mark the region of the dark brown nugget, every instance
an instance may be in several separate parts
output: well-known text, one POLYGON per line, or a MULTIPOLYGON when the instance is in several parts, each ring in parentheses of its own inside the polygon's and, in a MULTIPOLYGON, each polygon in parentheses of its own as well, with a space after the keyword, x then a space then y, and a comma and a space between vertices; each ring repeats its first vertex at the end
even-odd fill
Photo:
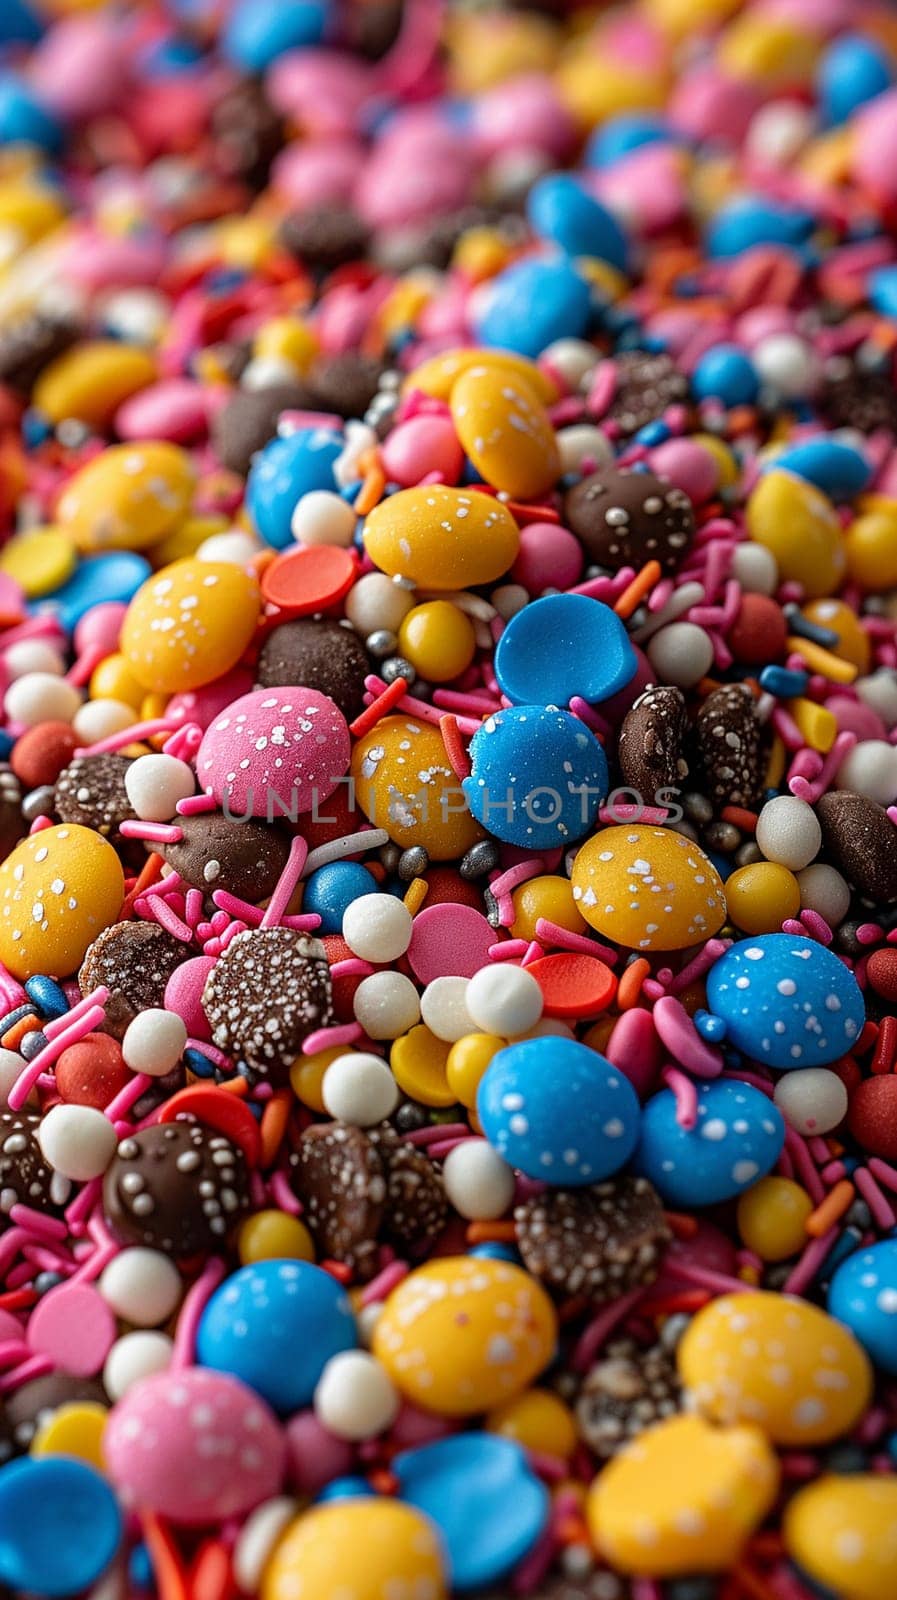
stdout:
POLYGON ((892 904, 897 898, 897 832, 886 811, 872 800, 849 791, 834 790, 822 796, 814 807, 822 830, 825 853, 863 895, 880 903, 892 904))
POLYGON ((678 787, 688 775, 688 765, 681 752, 688 724, 685 701, 682 691, 672 686, 648 687, 635 701, 623 721, 618 744, 618 759, 623 779, 650 805, 663 803, 656 798, 662 789, 678 787))
POLYGON ((668 354, 629 350, 615 356, 616 388, 607 416, 627 435, 635 433, 663 415, 668 407, 686 401, 689 393, 688 382, 668 354))
POLYGON ((211 437, 217 456, 224 467, 243 476, 248 474, 254 454, 263 448, 275 436, 279 419, 284 410, 308 408, 311 398, 306 388, 298 381, 270 385, 258 390, 238 390, 214 416, 211 426, 211 437))
POLYGON ((41 1115, 27 1110, 17 1112, 7 1109, 0 1112, 0 1227, 6 1226, 11 1208, 16 1204, 23 1204, 36 1211, 53 1214, 66 1204, 71 1195, 72 1183, 53 1169, 44 1159, 38 1139, 41 1115))
POLYGON ((319 1256, 346 1263, 362 1281, 373 1276, 377 1269, 378 1239, 386 1208, 388 1188, 382 1161, 372 1140, 364 1130, 349 1124, 335 1123, 313 1125, 305 1131, 290 1159, 290 1185, 303 1206, 303 1216, 316 1243, 319 1256))
POLYGON ((528 1270, 557 1293, 566 1297, 584 1295, 596 1305, 615 1300, 634 1288, 650 1284, 657 1277, 661 1260, 671 1237, 657 1192, 646 1178, 623 1176, 589 1188, 552 1189, 527 1201, 515 1210, 518 1248, 528 1270))
POLYGON ((365 677, 370 672, 370 663, 362 642, 350 627, 332 619, 301 619, 281 624, 268 635, 260 652, 256 669, 256 682, 262 688, 294 686, 314 689, 330 697, 349 722, 364 708, 365 677))
POLYGON ((176 871, 186 883, 210 896, 219 888, 255 905, 267 900, 273 892, 288 859, 290 841, 282 829, 260 820, 230 818, 219 812, 206 813, 177 819, 182 833, 179 841, 157 847, 168 865, 176 871))
POLYGON ((357 260, 365 254, 369 240, 369 230, 357 212, 347 206, 328 205, 289 214, 280 225, 279 238, 284 248, 309 268, 325 272, 357 260))
POLYGON ((163 1007, 166 985, 173 972, 190 954, 190 948, 176 940, 160 926, 148 922, 131 921, 111 924, 88 948, 78 975, 79 988, 85 997, 102 984, 109 988, 104 1031, 121 1040, 131 1021, 144 1010, 163 1007))
POLYGON ((35 311, 13 323, 0 332, 0 382, 26 394, 31 390, 40 374, 47 365, 70 349, 79 337, 78 325, 72 318, 35 311))
POLYGON ((753 694, 746 684, 737 683, 725 685, 713 691, 706 699, 697 717, 694 729, 696 764, 703 778, 706 793, 716 809, 731 805, 754 809, 758 802, 762 786, 763 766, 761 755, 762 728, 753 694))
POLYGON ((54 811, 61 821, 91 828, 106 838, 115 838, 123 820, 136 820, 136 813, 131 805, 125 786, 125 776, 131 764, 129 758, 113 753, 76 757, 60 774, 56 782, 54 794, 54 811))
POLYGON ((104 1216, 111 1232, 122 1244, 150 1246, 180 1258, 221 1248, 225 1235, 249 1205, 249 1181, 245 1155, 228 1138, 202 1124, 180 1122, 147 1126, 122 1141, 103 1181, 104 1216))
POLYGON ((681 1389, 673 1357, 661 1343, 645 1349, 632 1340, 622 1339, 612 1343, 601 1360, 589 1370, 575 1407, 575 1415, 581 1434, 591 1450, 602 1460, 609 1459, 644 1430, 675 1414, 680 1408, 681 1389))
POLYGON ((332 1022, 332 996, 329 965, 321 942, 286 928, 260 928, 237 935, 217 961, 206 982, 201 1003, 210 1026, 214 1043, 257 1079, 265 1079, 277 1085, 284 1084, 307 1036, 332 1022))
POLYGON ((629 565, 637 570, 655 558, 666 575, 678 569, 694 536, 695 526, 692 504, 685 492, 649 472, 627 471, 605 466, 568 491, 564 508, 566 525, 576 534, 591 560, 613 571, 629 565))
POLYGON ((8 765, 0 764, 0 862, 6 857, 27 831, 27 825, 21 811, 22 789, 19 779, 8 765))
POLYGON ((308 382, 313 394, 315 404, 324 411, 333 412, 346 419, 361 419, 378 390, 380 379, 385 369, 376 358, 352 352, 319 358, 314 364, 308 376, 308 382))
POLYGON ((381 1231, 384 1241, 393 1245, 400 1251, 411 1249, 417 1254, 440 1236, 448 1219, 448 1207, 441 1172, 423 1152, 403 1138, 387 1123, 368 1130, 368 1137, 379 1155, 386 1183, 385 1214, 381 1231))

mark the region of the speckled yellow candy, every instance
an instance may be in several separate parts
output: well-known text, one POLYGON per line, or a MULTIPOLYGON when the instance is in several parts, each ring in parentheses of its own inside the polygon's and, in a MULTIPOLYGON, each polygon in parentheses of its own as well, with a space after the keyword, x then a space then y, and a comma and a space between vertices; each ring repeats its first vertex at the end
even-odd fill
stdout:
POLYGON ((450 409, 458 438, 483 480, 519 500, 536 498, 554 484, 561 470, 554 430, 542 402, 528 383, 486 363, 468 368, 456 381, 451 390, 450 409))
POLYGON ((354 746, 351 768, 358 805, 374 826, 385 829, 393 841, 404 849, 418 845, 424 846, 431 860, 455 860, 485 835, 466 807, 460 781, 450 765, 439 728, 407 717, 397 716, 384 719, 354 746))
POLYGON ((385 1498, 364 1498, 323 1505, 307 1511, 288 1527, 263 1570, 260 1593, 263 1600, 352 1600, 443 1600, 447 1593, 445 1565, 435 1527, 424 1515, 400 1502, 385 1498))
POLYGON ((455 1257, 434 1261, 412 1272, 390 1296, 374 1331, 373 1350, 402 1394, 415 1404, 443 1416, 469 1416, 488 1410, 522 1392, 549 1363, 554 1351, 557 1326, 553 1304, 537 1282, 515 1265, 498 1261, 455 1257))
POLYGON ((760 1430, 746 1425, 718 1430, 696 1416, 683 1414, 649 1428, 616 1456, 595 1478, 587 1502, 588 1525, 597 1552, 616 1569, 625 1573, 665 1577, 727 1570, 736 1561, 743 1544, 768 1511, 778 1490, 779 1470, 775 1456, 760 1430))
POLYGON ((58 521, 84 552, 119 548, 142 549, 159 541, 183 520, 190 506, 194 485, 194 474, 189 455, 173 443, 149 442, 114 446, 93 459, 74 476, 58 502, 58 521))
POLYGON ((769 550, 776 559, 781 579, 799 581, 809 599, 831 594, 844 578, 846 567, 846 550, 837 513, 828 498, 813 486, 783 470, 775 469, 763 475, 749 497, 746 509, 746 524, 749 537, 769 550))
POLYGON ((525 357, 508 352, 473 348, 460 348, 443 352, 422 363, 409 374, 403 385, 405 391, 418 390, 433 398, 448 401, 454 384, 461 374, 487 360, 490 367, 512 378, 522 378, 542 402, 549 403, 558 397, 557 385, 535 364, 525 357))
POLYGON ((211 682, 230 670, 239 660, 254 634, 259 611, 259 592, 255 576, 230 563, 185 559, 160 570, 140 588, 128 607, 119 645, 137 679, 150 690, 163 693, 197 688, 211 682))
POLYGON ((158 373, 154 361, 144 350, 117 341, 103 340, 79 344, 49 364, 37 380, 32 397, 33 406, 54 424, 73 417, 99 429, 105 425, 124 401, 154 381, 158 373))
POLYGON ((872 1372, 866 1353, 845 1327, 811 1303, 766 1291, 722 1296, 697 1312, 676 1351, 680 1375, 702 1414, 716 1422, 756 1422, 776 1444, 798 1446, 825 1443, 846 1433, 865 1411, 872 1389, 872 1372))
POLYGON ((389 575, 404 577, 428 589, 452 591, 492 582, 507 572, 519 552, 519 530, 507 507, 487 493, 436 485, 405 489, 385 500, 367 516, 364 535, 365 548, 376 566, 389 575))
POLYGON ((571 876, 575 903, 589 925, 621 945, 636 950, 681 950, 715 935, 725 920, 726 907, 723 883, 707 855, 692 841, 668 829, 624 825, 605 829, 585 843, 576 856, 571 876))
POLYGON ((0 867, 0 961, 21 981, 39 973, 58 978, 72 974, 79 968, 88 946, 118 915, 124 895, 124 875, 115 849, 94 830, 72 823, 47 828, 19 843, 0 867))
POLYGON ((793 1561, 807 1576, 844 1600, 893 1600, 897 1589, 897 1478, 857 1474, 848 1476, 827 1476, 801 1489, 791 1501, 785 1513, 783 1527, 786 1548, 793 1561))

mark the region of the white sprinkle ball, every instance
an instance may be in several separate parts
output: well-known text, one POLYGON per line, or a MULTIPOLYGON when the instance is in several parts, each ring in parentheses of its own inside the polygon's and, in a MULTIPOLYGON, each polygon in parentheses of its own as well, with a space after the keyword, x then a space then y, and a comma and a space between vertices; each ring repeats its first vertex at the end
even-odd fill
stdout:
POLYGON ((837 869, 825 863, 813 863, 797 874, 801 900, 801 909, 812 910, 819 915, 834 929, 843 921, 847 914, 851 903, 851 891, 846 881, 837 869))
POLYGON ((472 1221, 493 1220, 503 1216, 512 1203, 515 1189, 515 1177, 512 1169, 485 1139, 469 1139, 455 1146, 449 1153, 443 1165, 443 1178, 448 1199, 461 1216, 472 1221))
POLYGON ((207 561, 225 562, 240 566, 246 565, 260 549, 260 542, 249 531, 238 529, 228 529, 221 532, 211 535, 201 543, 196 552, 196 559, 207 561))
POLYGON ((596 466, 606 465, 613 460, 613 450, 608 439, 598 428, 588 424, 579 423, 559 430, 556 435, 562 474, 579 472, 586 461, 594 462, 596 466))
POLYGON ((420 1007, 417 989, 412 981, 402 973, 385 971, 364 978, 354 994, 354 1017, 370 1039, 393 1039, 410 1030, 420 1019, 420 1007))
POLYGON ((414 594, 381 573, 370 573, 361 577, 349 592, 345 602, 345 615, 363 639, 379 629, 397 633, 401 622, 415 603, 414 594))
POLYGON ((4 709, 9 720, 30 727, 46 721, 72 722, 82 703, 82 693, 64 679, 55 674, 41 671, 26 673, 9 686, 4 697, 4 709))
POLYGON ((134 708, 125 702, 114 698, 102 698, 85 702, 77 711, 72 720, 73 731, 86 746, 118 734, 132 726, 138 719, 134 708))
POLYGON ((295 539, 308 547, 326 545, 347 548, 353 543, 358 519, 352 506, 339 495, 329 490, 313 490, 301 496, 293 512, 291 520, 291 530, 295 539))
POLYGON ((897 749, 884 740, 864 740, 853 747, 840 764, 835 781, 835 786, 863 796, 886 808, 893 804, 897 796, 897 749))
POLYGON ((115 1155, 117 1140, 114 1127, 101 1111, 88 1106, 65 1104, 56 1104, 43 1116, 38 1129, 38 1138, 44 1158, 55 1171, 74 1182, 87 1182, 102 1175, 115 1155))
POLYGON ((360 1127, 372 1126, 387 1119, 395 1110, 400 1098, 398 1086, 386 1062, 371 1053, 355 1052, 336 1057, 326 1069, 320 1092, 326 1109, 335 1119, 360 1127))
POLYGON ((481 1031, 474 1022, 467 1007, 466 999, 469 981, 462 977, 445 975, 432 980, 426 987, 421 996, 421 1015, 427 1026, 434 1035, 445 1042, 453 1043, 471 1033, 481 1031))
POLYGON ((64 675, 65 669, 63 659, 56 647, 49 640, 35 638, 20 640, 8 646, 3 652, 3 662, 10 680, 15 680, 32 673, 41 673, 56 676, 64 675))
POLYGON ((784 332, 769 335, 754 346, 751 352, 751 359, 763 383, 779 398, 787 400, 805 399, 816 389, 820 374, 818 361, 812 349, 805 340, 794 334, 784 332))
POLYGON ((286 1496, 280 1496, 264 1502, 251 1513, 241 1527, 234 1545, 232 1561, 234 1578, 241 1593, 251 1595, 260 1591, 264 1570, 275 1546, 286 1529, 299 1513, 300 1503, 286 1496))
POLYGON ((356 956, 376 964, 384 964, 395 960, 404 955, 410 945, 413 925, 411 914, 402 901, 389 894, 372 893, 360 896, 349 904, 343 916, 342 937, 356 956))
POLYGON ((187 1041, 187 1029, 182 1019, 174 1013, 157 1008, 150 1008, 135 1017, 126 1030, 122 1042, 122 1052, 125 1063, 133 1072, 155 1077, 164 1077, 175 1067, 181 1058, 187 1041))
POLYGON ((506 963, 495 963, 481 969, 469 982, 466 997, 467 1008, 475 1024, 485 1032, 507 1038, 516 1038, 535 1026, 542 1016, 543 996, 539 985, 526 969, 506 963))
POLYGON ((169 1318, 179 1303, 183 1286, 181 1276, 171 1259, 159 1251, 139 1246, 123 1249, 105 1268, 98 1282, 99 1293, 117 1316, 138 1328, 151 1328, 159 1325, 169 1318))
POLYGON ((187 763, 169 755, 158 753, 138 757, 128 768, 125 775, 125 789, 131 805, 140 819, 152 822, 167 822, 175 816, 177 803, 195 794, 195 780, 193 770, 187 763))
POLYGON ((745 542, 735 547, 732 558, 732 575, 746 592, 770 596, 774 594, 779 582, 778 566, 774 556, 763 546, 750 542, 745 542))
POLYGON ((676 686, 684 689, 693 687, 708 673, 713 663, 713 643, 706 630, 690 622, 674 622, 662 628, 653 636, 647 646, 648 657, 660 683, 676 686))
POLYGON ((822 836, 820 825, 813 809, 807 802, 790 795, 780 795, 767 802, 759 814, 756 829, 756 842, 766 859, 782 865, 794 872, 800 871, 812 862, 821 848, 822 836))
POLYGON ((358 1441, 374 1437, 390 1427, 398 1413, 400 1402, 399 1394, 381 1363, 366 1351, 350 1350, 339 1353, 327 1362, 314 1393, 313 1402, 315 1413, 323 1427, 340 1439, 358 1441))
POLYGON ((151 1375, 165 1370, 170 1364, 174 1348, 172 1339, 161 1332, 140 1330, 125 1334, 114 1343, 109 1352, 103 1370, 103 1384, 113 1403, 121 1399, 134 1384, 151 1375))
POLYGON ((802 1135, 811 1137, 824 1135, 839 1125, 847 1113, 848 1099, 846 1087, 838 1075, 824 1067, 799 1069, 785 1073, 776 1084, 773 1099, 789 1126, 802 1135))

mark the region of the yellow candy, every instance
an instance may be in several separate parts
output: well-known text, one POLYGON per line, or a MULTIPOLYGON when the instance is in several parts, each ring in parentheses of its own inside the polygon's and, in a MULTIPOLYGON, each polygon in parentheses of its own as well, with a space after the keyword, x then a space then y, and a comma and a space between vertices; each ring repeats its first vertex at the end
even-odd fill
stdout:
POLYGON ((724 885, 710 860, 696 844, 680 835, 661 828, 623 825, 603 830, 583 844, 575 859, 571 877, 574 899, 589 925, 622 945, 639 950, 679 950, 708 939, 720 929, 726 917, 724 885))
POLYGON ((445 1600, 448 1590, 440 1541, 433 1523, 421 1513, 395 1499, 382 1497, 353 1499, 317 1506, 303 1514, 289 1526, 264 1568, 259 1600, 350 1600, 431 1600, 445 1600))
POLYGON ((511 17, 491 9, 481 14, 447 13, 447 35, 450 49, 453 86, 464 96, 476 94, 511 77, 551 68, 556 55, 559 35, 556 25, 547 18, 523 11, 511 17))
POLYGON ((319 344, 312 330, 297 317, 278 317, 268 321, 260 327, 253 340, 253 351, 256 356, 286 360, 302 372, 306 371, 318 352, 319 344))
POLYGON ((142 549, 161 539, 182 521, 189 507, 194 487, 194 475, 189 455, 177 446, 163 441, 113 446, 84 466, 69 482, 58 504, 58 520, 82 550, 89 552, 117 548, 142 549))
POLYGON ((462 373, 485 362, 493 369, 504 373, 511 379, 523 379, 544 403, 550 403, 558 398, 557 386, 535 363, 522 356, 497 350, 472 348, 460 348, 443 352, 422 363, 409 374, 403 385, 403 391, 419 390, 433 398, 448 402, 455 382, 462 373))
POLYGON ((769 94, 780 85, 792 86, 809 80, 821 49, 821 36, 816 37, 783 21, 750 13, 742 16, 723 35, 717 59, 722 70, 736 79, 758 79, 769 94))
POLYGON ((466 807, 458 778, 450 766, 438 727, 401 716, 384 718, 354 746, 351 767, 359 806, 374 826, 384 828, 394 842, 405 848, 422 844, 432 861, 456 860, 484 835, 466 807))
POLYGON ((47 234, 63 220, 65 213, 57 194, 37 186, 11 183, 0 187, 0 229, 9 230, 20 238, 26 245, 36 242, 47 234))
POLYGON ((738 481, 739 475, 738 463, 732 452, 724 442, 713 435, 702 433, 697 433, 691 436, 691 442, 700 445, 713 459, 717 467, 719 488, 731 487, 738 481))
POLYGON ((507 1040, 496 1035, 480 1034, 467 1034, 451 1045, 446 1063, 446 1080, 454 1098, 470 1109, 475 1107, 479 1083, 494 1055, 507 1044, 507 1040))
POLYGON ((433 1261, 411 1273, 388 1298, 374 1331, 373 1350, 402 1394, 413 1403, 442 1416, 472 1416, 520 1394, 546 1366, 553 1356, 557 1327, 554 1307, 540 1285, 520 1268, 502 1261, 456 1257, 433 1261))
POLYGON ((101 1472, 105 1471, 102 1441, 109 1413, 106 1407, 96 1402, 80 1401, 59 1405, 38 1428, 32 1440, 29 1454, 34 1457, 53 1456, 74 1457, 87 1463, 101 1472))
POLYGON ((815 1305, 775 1293, 763 1292, 723 1295, 696 1313, 677 1349, 678 1372, 702 1414, 717 1422, 752 1421, 761 1427, 775 1444, 796 1446, 813 1445, 833 1440, 849 1430, 865 1410, 871 1393, 872 1373, 868 1357, 849 1331, 815 1305))
POLYGON ((788 711, 802 735, 806 744, 823 754, 827 753, 834 743, 838 732, 836 717, 827 708, 805 698, 797 698, 786 703, 788 711))
POLYGON ((561 470, 554 430, 540 399, 523 380, 512 378, 487 362, 470 368, 458 377, 451 391, 450 409, 458 438, 482 478, 497 489, 523 501, 535 499, 553 485, 561 470))
POLYGON ((363 541, 374 564, 392 577, 405 577, 421 587, 439 590, 456 590, 489 583, 506 573, 519 552, 519 528, 507 508, 493 497, 476 491, 436 485, 403 490, 385 500, 367 516, 363 541))
POLYGON ((418 1024, 405 1035, 395 1040, 390 1053, 390 1067, 397 1082, 405 1094, 427 1106, 444 1107, 454 1104, 456 1097, 447 1082, 446 1069, 450 1045, 435 1036, 425 1024, 418 1024))
MULTIPOLYGON (((835 599, 819 599, 803 607, 803 615, 811 622, 828 629, 838 635, 838 643, 830 647, 831 653, 841 660, 855 667, 859 673, 864 674, 870 669, 870 643, 868 634, 862 628, 855 612, 842 601, 835 599)), ((897 541, 897 525, 893 536, 897 541)), ((886 587, 882 582, 878 587, 886 587)), ((807 642, 802 640, 801 647, 807 642)))
POLYGON ((534 1388, 488 1413, 485 1424, 487 1431, 494 1432, 519 1443, 523 1448, 563 1460, 571 1455, 578 1442, 578 1431, 571 1411, 557 1395, 547 1390, 534 1388))
POLYGON ((460 272, 472 282, 479 283, 497 274, 510 261, 511 251, 508 242, 494 229, 486 227, 468 229, 458 241, 453 254, 452 267, 460 272))
POLYGON ((877 591, 897 587, 897 503, 889 502, 890 510, 883 503, 880 508, 872 509, 857 517, 844 533, 848 578, 866 590, 877 591))
POLYGON ((223 264, 250 272, 258 270, 272 251, 275 235, 274 220, 257 215, 231 216, 220 222, 216 230, 217 245, 223 264))
POLYGON ((125 400, 154 381, 157 375, 156 364, 145 351, 136 347, 110 340, 78 344, 50 364, 36 381, 32 399, 33 406, 55 424, 68 418, 75 418, 101 430, 125 400))
POLYGON ((240 1226, 237 1243, 240 1260, 244 1265, 267 1259, 293 1259, 315 1262, 315 1247, 309 1230, 299 1218, 275 1209, 261 1210, 248 1218, 240 1226))
POLYGON ((893 1600, 897 1578, 897 1478, 858 1474, 846 1476, 826 1476, 798 1490, 784 1513, 783 1530, 787 1552, 802 1572, 840 1600, 893 1600))
POLYGON ((290 1081, 292 1089, 301 1102, 317 1113, 325 1113, 326 1109, 322 1094, 323 1079, 328 1066, 339 1056, 353 1053, 344 1047, 338 1046, 328 1048, 307 1056, 301 1055, 297 1058, 290 1071, 290 1081))
POLYGON ((121 633, 120 647, 137 679, 153 692, 169 693, 197 688, 222 676, 238 662, 254 634, 259 610, 259 592, 255 576, 230 563, 186 559, 162 569, 143 584, 129 605, 121 633))
POLYGON ((683 1414, 648 1428, 606 1465, 594 1481, 587 1501, 587 1518, 595 1549, 618 1571, 655 1577, 724 1571, 737 1561, 742 1546, 773 1504, 779 1481, 779 1465, 763 1434, 755 1427, 712 1428, 698 1416, 683 1414))
POLYGON ((102 699, 109 698, 121 701, 139 710, 145 691, 132 671, 126 659, 119 651, 106 657, 94 670, 89 681, 89 694, 92 699, 102 699))
POLYGON ((78 970, 88 946, 118 915, 124 895, 124 875, 115 849, 93 829, 74 824, 51 826, 21 841, 0 866, 0 959, 14 976, 22 981, 38 973, 61 978, 78 970))
POLYGON ((400 654, 408 660, 422 678, 434 683, 449 682, 461 675, 472 662, 476 649, 476 637, 470 618, 448 600, 436 600, 414 607, 401 622, 398 637, 400 654))
POLYGON ((660 27, 678 37, 712 28, 728 20, 739 8, 742 0, 644 0, 644 9, 653 21, 660 27))
POLYGON ((513 938, 531 941, 537 938, 536 924, 540 918, 552 922, 570 932, 583 934, 586 930, 586 924, 577 907, 570 880, 554 875, 540 875, 520 885, 512 894, 514 918, 510 931, 513 938))
POLYGON ((209 538, 228 529, 232 525, 228 519, 216 514, 207 513, 202 515, 189 515, 161 540, 147 549, 146 555, 154 567, 166 566, 176 561, 193 557, 201 545, 209 538))
POLYGON ((806 1190, 792 1180, 775 1175, 761 1179, 740 1197, 737 1208, 738 1227, 745 1246, 766 1261, 782 1261, 798 1253, 808 1243, 805 1224, 813 1208, 813 1203, 806 1190))
POLYGON ((725 893, 730 920, 743 932, 754 935, 778 932, 785 920, 796 917, 800 907, 800 887, 793 873, 779 864, 764 861, 748 865, 735 871, 726 880, 725 893))
POLYGON ((749 497, 746 509, 746 526, 750 538, 766 547, 776 557, 781 579, 801 582, 809 599, 824 596, 836 589, 844 577, 846 565, 845 549, 838 518, 832 503, 815 487, 782 470, 774 469, 764 475, 749 497))
POLYGON ((0 553, 0 569, 19 584, 28 599, 37 598, 52 592, 63 585, 71 575, 77 563, 77 550, 69 533, 56 526, 48 526, 31 530, 18 535, 8 542, 0 553))
POLYGON ((627 66, 601 51, 596 40, 591 48, 584 48, 580 41, 576 41, 555 74, 555 83, 564 105, 586 128, 591 128, 612 117, 628 111, 642 111, 662 106, 667 88, 664 79, 660 74, 643 71, 627 66))

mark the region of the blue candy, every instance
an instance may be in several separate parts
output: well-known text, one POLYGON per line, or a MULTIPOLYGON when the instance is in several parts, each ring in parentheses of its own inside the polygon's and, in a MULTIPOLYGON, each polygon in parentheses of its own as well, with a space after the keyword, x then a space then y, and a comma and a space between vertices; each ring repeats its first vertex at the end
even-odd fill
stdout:
POLYGON ((882 314, 893 319, 897 319, 897 267, 893 266, 879 267, 870 276, 868 286, 869 299, 876 310, 882 314))
POLYGON ((50 154, 56 153, 61 147, 62 131, 59 122, 41 103, 26 84, 12 73, 5 73, 0 78, 0 145, 20 143, 34 145, 50 154))
POLYGON ((877 1366, 897 1375, 897 1239, 889 1238, 851 1255, 837 1267, 830 1284, 827 1306, 832 1315, 847 1326, 866 1350, 877 1366))
POLYGON ((336 490, 333 467, 343 448, 341 437, 327 429, 310 427, 273 440, 254 459, 247 482, 246 505, 255 527, 265 543, 280 550, 292 543, 291 518, 299 499, 308 492, 319 490, 336 490))
POLYGON ((692 389, 698 399, 717 399, 727 407, 753 404, 759 391, 759 380, 753 364, 741 348, 734 345, 720 344, 709 349, 700 359, 692 375, 692 389))
POLYGON ((310 874, 306 881, 303 896, 303 911, 321 915, 320 935, 341 933, 343 917, 348 906, 358 897, 379 892, 380 886, 369 871, 362 864, 346 861, 337 861, 323 866, 310 874))
POLYGON ((860 450, 829 436, 824 435, 800 443, 775 456, 768 464, 767 470, 785 470, 809 482, 837 502, 851 500, 867 486, 872 475, 871 465, 860 450))
POLYGON ((497 645, 494 664, 496 676, 504 695, 514 703, 542 703, 564 706, 575 696, 594 703, 609 698, 634 677, 638 662, 623 623, 609 607, 584 595, 560 594, 542 597, 518 612, 509 622, 497 645))
POLYGON ((766 692, 784 698, 791 698, 805 694, 809 680, 809 674, 804 671, 774 665, 763 668, 759 676, 760 687, 766 692))
POLYGON ((287 51, 319 44, 324 35, 327 18, 326 0, 239 0, 228 21, 223 38, 223 51, 231 61, 248 72, 262 73, 270 64, 287 51))
POLYGON ((602 747, 588 728, 568 712, 541 705, 526 705, 505 709, 488 718, 473 736, 469 749, 473 772, 461 783, 473 815, 492 834, 505 842, 540 851, 567 844, 589 831, 608 786, 607 762, 602 747))
POLYGON ((322 1503, 372 1497, 374 1493, 366 1479, 360 1476, 345 1475, 334 1479, 323 1488, 315 1498, 315 1503, 322 1503))
POLYGON ((39 974, 27 980, 24 986, 26 994, 38 1009, 43 1018, 52 1019, 66 1015, 70 1008, 64 992, 55 980, 45 975, 39 974))
POLYGON ((398 1497, 430 1518, 441 1532, 448 1559, 452 1593, 463 1592, 500 1581, 524 1558, 545 1529, 550 1511, 549 1492, 530 1467, 522 1448, 514 1441, 486 1432, 470 1432, 439 1440, 396 1456, 390 1464, 399 1481, 398 1497))
POLYGON ((677 136, 660 116, 647 113, 629 113, 615 117, 597 128, 590 138, 586 148, 585 161, 591 167, 603 168, 610 167, 636 150, 660 143, 667 144, 677 141, 677 136))
POLYGON ((707 1008, 726 1021, 728 1041, 747 1056, 781 1070, 825 1065, 851 1050, 865 1023, 864 999, 854 976, 828 948, 810 939, 779 933, 764 935, 736 943, 711 967, 706 980, 707 1008))
POLYGON ((742 196, 721 207, 705 233, 705 250, 710 258, 723 259, 733 257, 759 245, 774 245, 796 248, 808 239, 816 224, 812 213, 757 197, 742 196))
POLYGON ((591 309, 590 287, 564 257, 548 259, 530 258, 514 264, 497 276, 484 291, 474 318, 476 339, 483 345, 507 349, 534 359, 552 343, 561 338, 582 336, 588 328, 591 309))
POLYGON ((643 1108, 640 1140, 633 1162, 634 1169, 651 1181, 667 1204, 679 1207, 701 1207, 733 1199, 773 1169, 784 1143, 785 1125, 779 1109, 759 1091, 748 1084, 729 1080, 717 1080, 698 1087, 698 1121, 693 1129, 685 1129, 677 1120, 677 1102, 671 1090, 659 1090, 643 1108))
POLYGON ((207 1303, 197 1331, 197 1364, 237 1377, 282 1414, 292 1413, 310 1402, 325 1365, 334 1355, 357 1346, 355 1319, 349 1299, 336 1281, 319 1268, 303 1261, 271 1259, 245 1266, 227 1278, 207 1303))
POLYGON ((816 88, 824 121, 830 126, 846 122, 856 110, 886 90, 893 80, 893 64, 885 51, 870 38, 857 34, 845 34, 831 42, 817 69, 816 88))
POLYGON ((15 1592, 50 1597, 73 1595, 91 1586, 103 1575, 116 1555, 122 1536, 122 1520, 117 1501, 108 1483, 95 1469, 72 1457, 50 1457, 17 1460, 0 1470, 0 1582, 15 1592))
POLYGON ((486 1138, 508 1163, 533 1178, 564 1187, 594 1184, 618 1171, 631 1156, 639 1135, 640 1111, 638 1099, 628 1079, 599 1053, 571 1039, 549 1036, 514 1043, 496 1053, 480 1082, 477 1095, 477 1113, 486 1138))
POLYGON ((43 30, 43 24, 34 13, 31 7, 19 0, 3 0, 0 10, 0 43, 35 43, 40 37, 43 30))
POLYGON ((71 632, 83 616, 97 605, 111 602, 128 603, 152 572, 151 564, 142 556, 132 551, 118 550, 82 560, 72 576, 64 586, 39 602, 34 609, 39 612, 50 611, 56 614, 67 632, 71 632))
POLYGON ((542 238, 555 244, 569 256, 593 257, 606 261, 620 271, 625 271, 628 257, 628 244, 624 233, 613 214, 586 192, 575 178, 565 173, 555 173, 538 180, 530 191, 527 202, 527 214, 533 231, 542 238))

